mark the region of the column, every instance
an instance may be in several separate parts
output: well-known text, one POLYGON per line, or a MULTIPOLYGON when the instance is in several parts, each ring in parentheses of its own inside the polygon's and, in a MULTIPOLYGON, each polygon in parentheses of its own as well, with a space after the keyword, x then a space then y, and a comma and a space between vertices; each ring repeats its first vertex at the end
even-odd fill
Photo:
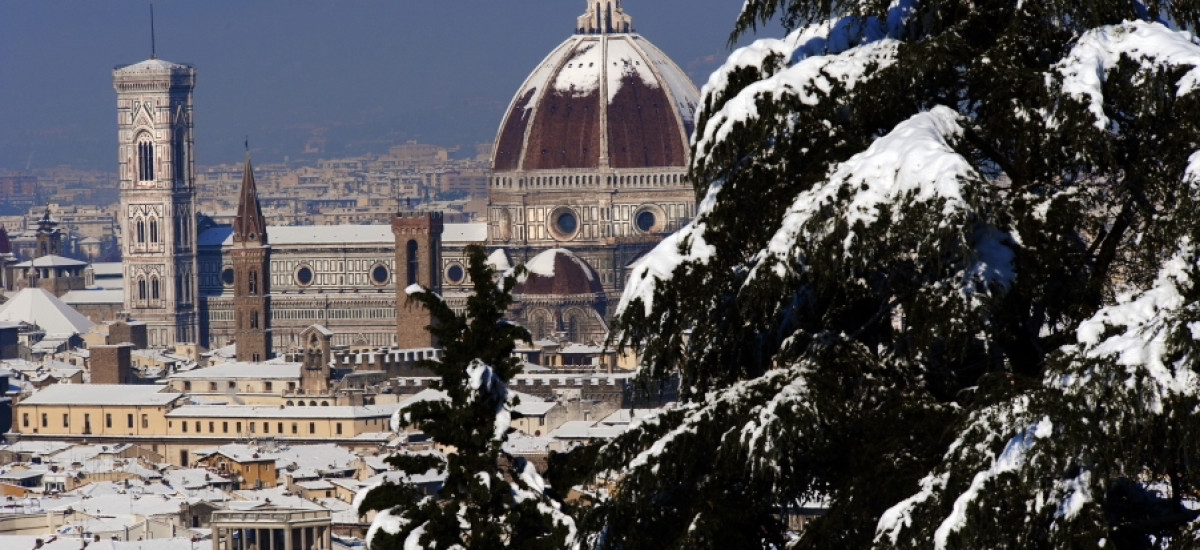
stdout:
POLYGON ((309 528, 305 527, 300 529, 301 550, 309 550, 309 546, 308 542, 309 538, 308 534, 309 528))
POLYGON ((292 529, 285 526, 284 531, 284 550, 293 550, 292 539, 292 529))

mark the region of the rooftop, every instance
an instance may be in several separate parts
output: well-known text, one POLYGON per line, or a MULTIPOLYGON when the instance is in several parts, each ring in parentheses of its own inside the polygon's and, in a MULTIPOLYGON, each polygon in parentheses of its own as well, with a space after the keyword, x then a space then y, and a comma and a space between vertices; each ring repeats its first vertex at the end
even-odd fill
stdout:
POLYGON ((183 394, 162 391, 164 387, 153 385, 115 385, 93 384, 55 384, 42 389, 20 403, 20 405, 66 405, 70 404, 93 405, 158 406, 171 404, 183 394))
POLYGON ((228 406, 184 405, 167 413, 167 418, 193 418, 197 417, 236 418, 273 418, 288 419, 297 418, 320 419, 350 419, 390 417, 398 406, 390 403, 390 405, 358 406, 314 406, 310 407, 290 406, 254 406, 250 405, 228 406))
POLYGON ((268 364, 264 363, 234 362, 172 374, 169 379, 196 380, 259 379, 263 380, 298 379, 301 375, 301 363, 268 364))
POLYGON ((37 326, 50 335, 59 335, 66 336, 85 333, 94 326, 93 322, 44 289, 38 288, 28 288, 21 291, 9 301, 0 306, 0 322, 21 322, 37 326))
MULTIPOLYGON (((268 239, 272 247, 327 245, 349 246, 376 245, 388 248, 394 247, 395 238, 390 225, 317 225, 312 226, 268 226, 267 231, 268 239)), ((484 242, 487 237, 487 225, 483 223, 472 223, 462 224, 446 223, 443 229, 443 242, 484 242)), ((202 232, 198 238, 198 246, 232 246, 233 226, 218 226, 202 232)))

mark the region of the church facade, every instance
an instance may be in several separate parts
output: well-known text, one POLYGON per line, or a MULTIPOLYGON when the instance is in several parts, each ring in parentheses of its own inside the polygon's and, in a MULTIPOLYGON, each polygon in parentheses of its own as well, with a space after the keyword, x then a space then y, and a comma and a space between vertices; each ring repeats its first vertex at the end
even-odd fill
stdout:
POLYGON ((421 320, 407 312, 405 288, 414 283, 440 291, 452 305, 461 304, 470 288, 463 249, 470 244, 486 245, 491 263, 500 270, 526 263, 531 274, 515 289, 511 318, 528 327, 537 339, 555 338, 594 343, 607 335, 607 319, 635 261, 695 215, 695 195, 687 176, 688 145, 698 101, 697 89, 678 66, 634 29, 619 0, 588 0, 586 13, 575 21, 572 35, 547 56, 520 86, 500 124, 493 149, 487 221, 462 224, 443 223, 435 213, 399 213, 391 225, 267 226, 258 207, 248 159, 235 226, 216 226, 195 234, 191 172, 191 92, 196 72, 190 67, 151 60, 114 72, 121 118, 122 206, 125 210, 126 306, 129 316, 157 327, 170 325, 176 338, 216 348, 237 342, 263 357, 306 347, 305 331, 316 324, 329 332, 332 346, 423 347, 430 345, 421 320), (155 95, 133 97, 124 91, 134 74, 153 74, 155 95), (160 281, 140 295, 140 281, 160 281), (156 224, 153 235, 143 233, 152 219, 156 224), (154 160, 146 166, 142 152, 149 151, 154 160))

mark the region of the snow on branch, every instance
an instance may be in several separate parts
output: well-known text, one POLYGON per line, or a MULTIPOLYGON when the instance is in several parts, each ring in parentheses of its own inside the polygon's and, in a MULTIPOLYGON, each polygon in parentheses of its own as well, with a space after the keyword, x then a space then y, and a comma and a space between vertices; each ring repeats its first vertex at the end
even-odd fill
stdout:
POLYGON ((494 440, 503 440, 511 422, 511 412, 507 404, 507 388, 503 380, 496 374, 492 368, 480 360, 475 359, 467 369, 468 378, 467 383, 472 391, 468 393, 469 399, 473 400, 480 397, 486 397, 496 404, 493 436, 494 440))
POLYGON ((703 220, 714 208, 721 188, 720 184, 713 184, 709 189, 704 200, 698 205, 696 218, 678 231, 668 236, 634 264, 616 311, 618 316, 623 315, 627 308, 636 301, 640 300, 646 316, 652 313, 655 292, 659 283, 671 280, 676 270, 686 263, 695 263, 706 264, 716 253, 716 249, 705 241, 703 236, 707 226, 703 220))
MULTIPOLYGON (((723 104, 696 135, 693 149, 698 156, 708 152, 714 144, 724 141, 736 125, 759 117, 757 102, 764 97, 780 97, 786 94, 795 95, 806 105, 816 105, 838 82, 850 90, 881 68, 889 66, 894 62, 900 42, 893 39, 882 39, 836 54, 808 57, 778 73, 748 86, 723 104)), ((759 62, 765 61, 777 46, 771 45, 760 51, 744 52, 744 56, 764 56, 759 62)), ((720 84, 719 80, 709 84, 715 86, 720 84)))
MULTIPOLYGON (((1102 131, 1108 128, 1110 121, 1104 110, 1104 98, 1102 87, 1109 73, 1123 57, 1133 60, 1146 69, 1188 66, 1194 67, 1178 81, 1177 96, 1184 96, 1200 87, 1200 44, 1189 32, 1173 30, 1158 22, 1132 21, 1116 25, 1110 25, 1091 30, 1083 34, 1067 56, 1053 67, 1062 79, 1061 87, 1064 93, 1087 104, 1089 112, 1095 117, 1094 126, 1102 131)), ((1047 85, 1054 86, 1052 75, 1047 75, 1047 85)))
MULTIPOLYGON (((799 194, 785 214, 780 226, 763 252, 749 280, 753 280, 769 265, 776 276, 784 276, 798 244, 822 241, 842 229, 846 232, 841 244, 841 255, 846 258, 858 256, 867 236, 858 234, 876 227, 884 208, 890 209, 888 224, 894 226, 905 219, 908 204, 925 204, 938 209, 938 226, 929 229, 939 231, 968 225, 975 213, 971 205, 973 196, 985 192, 986 184, 969 162, 953 148, 963 133, 960 115, 948 107, 940 106, 902 122, 863 152, 832 168, 827 181, 799 194)), ((970 294, 995 286, 1008 287, 1015 276, 1012 263, 1014 238, 1006 232, 987 226, 981 226, 965 237, 973 249, 972 259, 963 271, 963 293, 970 294)))
POLYGON ((1047 386, 1074 393, 1086 391, 1092 378, 1104 374, 1115 374, 1103 364, 1095 365, 1095 359, 1124 368, 1128 381, 1126 385, 1132 387, 1140 381, 1153 382, 1153 389, 1140 397, 1153 414, 1161 414, 1166 401, 1177 395, 1195 396, 1200 392, 1200 378, 1188 363, 1197 358, 1184 356, 1173 359, 1168 342, 1173 333, 1184 327, 1193 340, 1200 339, 1200 322, 1187 320, 1196 318, 1195 312, 1185 313, 1183 309, 1197 307, 1185 298, 1185 292, 1192 286, 1197 257, 1195 245, 1185 238, 1176 254, 1164 263, 1153 286, 1135 297, 1127 294, 1119 297, 1117 304, 1103 308, 1090 319, 1080 324, 1076 332, 1080 355, 1077 359, 1083 369, 1066 375, 1049 375, 1047 386))

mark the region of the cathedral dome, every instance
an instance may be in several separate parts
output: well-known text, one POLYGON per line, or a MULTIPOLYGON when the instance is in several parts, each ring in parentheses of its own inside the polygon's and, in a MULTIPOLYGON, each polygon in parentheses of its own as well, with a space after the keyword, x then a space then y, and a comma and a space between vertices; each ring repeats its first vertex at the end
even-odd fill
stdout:
POLYGON ((689 141, 698 102, 698 91, 686 74, 659 49, 632 30, 631 18, 622 11, 619 0, 589 0, 588 11, 576 21, 576 33, 553 50, 531 73, 513 99, 503 119, 496 138, 492 161, 494 171, 589 169, 624 169, 686 167, 689 141))
POLYGON ((512 290, 514 295, 549 295, 562 296, 604 293, 604 289, 596 272, 583 260, 568 250, 560 248, 553 248, 542 252, 531 259, 526 265, 529 271, 525 279, 512 290))

